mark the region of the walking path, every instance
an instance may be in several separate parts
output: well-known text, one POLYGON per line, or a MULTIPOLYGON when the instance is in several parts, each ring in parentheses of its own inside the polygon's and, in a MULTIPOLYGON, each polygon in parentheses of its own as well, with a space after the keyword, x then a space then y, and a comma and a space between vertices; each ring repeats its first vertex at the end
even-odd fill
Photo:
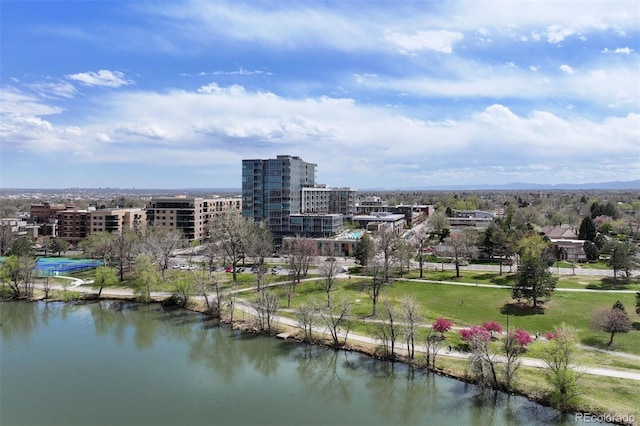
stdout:
MULTIPOLYGON (((588 374, 640 381, 640 373, 598 367, 576 366, 575 370, 588 374)), ((385 343, 379 339, 349 332, 348 339, 352 341, 375 346, 381 346, 385 343)), ((74 277, 59 276, 57 277, 74 281, 70 288, 85 293, 94 292, 93 288, 81 287, 94 281, 83 281, 74 277)), ((108 288, 101 291, 104 296, 129 297, 134 295, 132 289, 112 289, 108 288)), ((447 285, 462 285, 476 287, 503 288, 509 287, 495 285, 436 281, 430 280, 412 280, 410 281, 441 283, 447 285)), ((577 345, 584 349, 596 351, 640 361, 640 356, 629 354, 603 350, 582 345, 577 345)), ((234 308, 256 317, 257 312, 254 308, 241 299, 235 303, 234 308)), ((300 324, 294 319, 281 316, 275 316, 273 321, 300 330, 300 324)), ((437 355, 462 359, 468 359, 469 353, 455 351, 443 350, 437 355)), ((542 360, 529 358, 520 358, 522 365, 542 368, 546 365, 542 360)), ((578 289, 563 289, 568 291, 617 292, 629 292, 624 290, 600 290, 578 289)), ((161 298, 171 296, 166 292, 152 292, 152 297, 161 298)), ((256 291, 255 287, 234 290, 233 293, 237 294, 247 292, 256 291)), ((314 327, 314 331, 323 334, 329 334, 328 328, 314 327)), ((424 353, 428 350, 423 346, 416 346, 416 351, 424 353)), ((288 282, 271 283, 266 287, 284 285, 288 282)), ((338 336, 346 340, 347 334, 340 332, 338 336)), ((301 281, 314 281, 322 278, 309 278, 301 281)), ((60 291, 65 289, 60 286, 52 286, 60 291)), ((210 297, 215 298, 211 293, 210 297)))

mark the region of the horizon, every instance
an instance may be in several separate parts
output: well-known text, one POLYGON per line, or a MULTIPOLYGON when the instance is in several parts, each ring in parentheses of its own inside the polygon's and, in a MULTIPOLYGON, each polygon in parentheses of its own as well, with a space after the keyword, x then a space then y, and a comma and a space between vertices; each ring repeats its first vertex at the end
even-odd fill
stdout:
MULTIPOLYGON (((377 191, 384 192, 411 191, 516 191, 543 190, 551 191, 560 190, 573 190, 580 191, 621 190, 640 191, 640 179, 631 181, 595 182, 580 184, 541 184, 521 182, 513 182, 501 185, 438 186, 424 187, 388 188, 351 188, 360 192, 373 192, 377 191)), ((186 192, 206 191, 213 192, 242 192, 242 187, 175 187, 171 188, 153 187, 112 187, 108 186, 102 187, 74 187, 0 187, 0 192, 29 191, 94 191, 127 191, 136 192, 140 191, 169 192, 181 191, 186 192)))
POLYGON ((54 2, 2 2, 2 65, 0 76, 0 186, 15 188, 57 188, 92 187, 141 188, 240 187, 242 159, 292 155, 318 165, 316 181, 333 187, 388 188, 499 186, 531 181, 539 185, 582 185, 592 182, 637 181, 640 166, 640 19, 640 0, 540 2, 529 0, 513 4, 500 1, 398 2, 393 1, 241 3, 223 1, 83 2, 61 0, 54 2))

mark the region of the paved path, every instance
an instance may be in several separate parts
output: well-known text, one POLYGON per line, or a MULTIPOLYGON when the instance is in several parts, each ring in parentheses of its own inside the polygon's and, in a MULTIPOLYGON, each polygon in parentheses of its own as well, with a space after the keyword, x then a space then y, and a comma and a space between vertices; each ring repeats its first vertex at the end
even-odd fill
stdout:
MULTIPOLYGON (((575 370, 588 374, 640 381, 640 373, 598 367, 576 366, 575 370)), ((348 336, 343 333, 338 333, 341 338, 348 338, 348 340, 376 346, 380 346, 384 344, 381 340, 370 337, 349 332, 348 336)), ((102 291, 103 296, 130 297, 134 295, 132 289, 119 289, 107 288, 102 291)), ((91 284, 92 280, 85 282, 76 278, 59 276, 57 277, 73 280, 73 289, 85 293, 96 292, 90 287, 82 287, 83 284, 91 284)), ((256 309, 240 299, 233 307, 252 316, 256 316, 256 309)), ((287 317, 277 316, 273 318, 276 323, 283 324, 293 328, 300 328, 298 321, 287 317)), ((541 368, 545 366, 543 360, 528 358, 519 358, 523 365, 541 368)), ((441 350, 438 355, 463 359, 468 359, 469 353, 441 350)), ((618 356, 640 360, 637 355, 598 350, 618 356)), ((156 298, 168 297, 171 293, 163 292, 152 292, 152 297, 156 298)), ((255 291, 256 287, 234 290, 236 294, 255 291)), ((321 327, 314 327, 314 331, 324 334, 329 334, 329 330, 321 327)), ((426 347, 416 346, 416 352, 426 353, 426 347)), ((480 286, 504 288, 504 286, 478 285, 480 286)), ((282 285, 287 283, 272 283, 270 286, 282 285)), ((63 286, 53 286, 52 288, 63 290, 63 286)), ((461 285, 465 283, 444 283, 446 284, 461 285)), ((317 280, 320 278, 313 278, 305 281, 317 280)), ((597 349, 581 346, 586 349, 597 349)), ((468 283, 464 285, 477 286, 468 283)), ((216 298, 212 293, 211 297, 216 298)))

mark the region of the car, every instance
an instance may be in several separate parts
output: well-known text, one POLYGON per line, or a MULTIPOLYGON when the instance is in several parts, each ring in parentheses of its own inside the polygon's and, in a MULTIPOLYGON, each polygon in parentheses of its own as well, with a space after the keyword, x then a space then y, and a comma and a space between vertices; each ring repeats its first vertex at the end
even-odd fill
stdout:
POLYGON ((234 270, 233 269, 230 265, 229 267, 226 267, 225 270, 226 273, 230 273, 234 270))

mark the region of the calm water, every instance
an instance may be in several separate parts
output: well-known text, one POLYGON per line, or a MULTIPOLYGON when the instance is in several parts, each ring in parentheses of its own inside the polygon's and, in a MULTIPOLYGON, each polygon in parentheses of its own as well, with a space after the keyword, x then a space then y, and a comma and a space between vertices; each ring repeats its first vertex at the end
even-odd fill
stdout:
MULTIPOLYGON (((156 306, 125 305, 119 310, 108 302, 87 305, 28 303, 0 303, 0 424, 7 425, 378 425, 430 424, 512 425, 560 423, 559 413, 517 397, 479 393, 474 386, 431 374, 411 373, 405 365, 379 362, 358 354, 342 352, 264 337, 243 334, 221 327, 197 314, 181 311, 168 311, 156 306)), ((564 422, 571 422, 574 416, 567 416, 564 422)))

